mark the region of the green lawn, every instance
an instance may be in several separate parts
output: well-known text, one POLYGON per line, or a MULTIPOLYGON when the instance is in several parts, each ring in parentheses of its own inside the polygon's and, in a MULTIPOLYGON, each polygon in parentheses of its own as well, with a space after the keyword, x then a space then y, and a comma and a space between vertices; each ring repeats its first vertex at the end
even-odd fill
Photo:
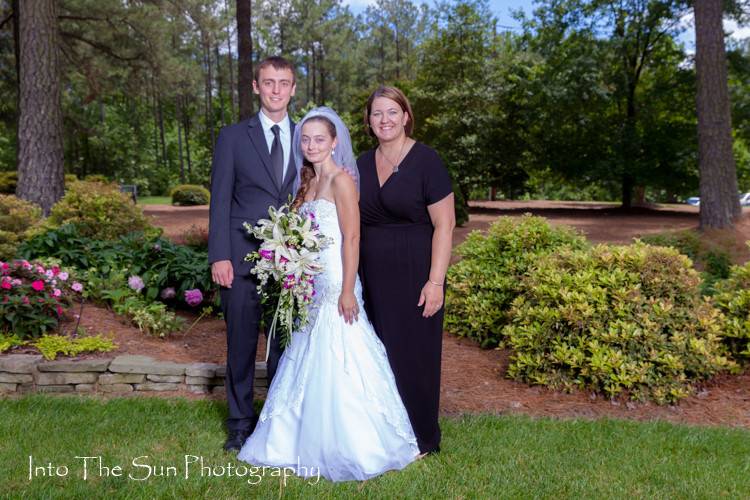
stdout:
POLYGON ((143 197, 138 197, 137 202, 141 205, 147 205, 162 204, 171 205, 171 197, 167 196, 145 196, 143 197))
POLYGON ((185 467, 185 455, 202 457, 204 466, 242 465, 220 449, 224 436, 222 425, 227 408, 223 403, 178 399, 136 398, 98 399, 94 397, 30 395, 22 398, 0 399, 0 492, 11 497, 50 498, 191 498, 305 497, 344 498, 359 495, 375 498, 540 498, 637 498, 641 497, 678 498, 747 497, 750 493, 750 434, 747 430, 679 426, 666 423, 641 423, 614 420, 566 421, 505 416, 472 416, 442 419, 444 452, 415 463, 403 470, 363 483, 332 484, 322 480, 315 485, 294 477, 285 483, 270 472, 254 477, 211 477, 196 464, 185 467), (105 467, 122 466, 122 477, 100 475, 97 464, 90 464, 86 481, 82 477, 82 460, 75 456, 100 456, 105 467), (68 466, 68 476, 50 477, 39 470, 29 480, 29 455, 36 467, 68 466), (177 476, 156 476, 160 472, 169 473, 172 465, 177 476))

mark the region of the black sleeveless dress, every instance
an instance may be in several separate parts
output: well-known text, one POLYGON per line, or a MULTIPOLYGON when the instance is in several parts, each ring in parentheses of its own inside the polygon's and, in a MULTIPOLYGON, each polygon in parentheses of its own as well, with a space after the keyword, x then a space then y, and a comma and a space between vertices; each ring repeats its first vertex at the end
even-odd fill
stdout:
POLYGON ((360 270, 366 311, 386 349, 400 395, 408 413, 421 452, 439 451, 440 431, 438 423, 443 317, 443 308, 430 318, 422 318, 423 307, 417 307, 421 290, 428 279, 431 263, 433 227, 426 207, 453 193, 449 174, 437 153, 426 145, 416 142, 399 166, 399 171, 392 174, 381 188, 377 175, 374 149, 359 157, 361 230, 360 270))

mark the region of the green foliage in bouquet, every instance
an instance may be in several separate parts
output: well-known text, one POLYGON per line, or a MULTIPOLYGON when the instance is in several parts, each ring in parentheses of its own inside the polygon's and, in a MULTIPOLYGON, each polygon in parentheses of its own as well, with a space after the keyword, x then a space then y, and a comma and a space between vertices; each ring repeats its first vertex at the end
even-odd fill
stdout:
POLYGON ((16 253, 17 246, 28 237, 33 229, 41 221, 41 208, 30 202, 20 199, 13 195, 0 195, 0 260, 7 260, 13 258, 16 253))
POLYGON ((491 226, 486 234, 478 231, 472 232, 463 243, 456 248, 456 252, 462 259, 448 270, 448 285, 446 299, 446 328, 453 333, 477 340, 482 347, 493 347, 501 344, 503 327, 508 323, 508 313, 511 303, 521 292, 521 279, 542 256, 564 247, 583 248, 587 245, 585 239, 571 228, 551 226, 544 218, 526 215, 521 218, 502 217, 491 226))
POLYGON ((726 317, 726 325, 724 330, 723 341, 735 359, 743 363, 750 361, 750 262, 740 266, 732 267, 728 278, 717 283, 714 298, 716 304, 726 317))
POLYGON ((197 185, 181 185, 174 188, 171 192, 172 203, 173 205, 186 206, 205 205, 209 203, 210 199, 210 192, 204 187, 197 185))
POLYGON ((565 390, 588 389, 614 396, 623 393, 634 399, 650 399, 660 403, 670 403, 691 394, 695 383, 722 371, 736 369, 737 365, 728 357, 722 342, 723 317, 707 298, 702 297, 699 290, 701 280, 688 258, 671 248, 655 247, 638 242, 629 246, 598 246, 588 250, 560 250, 541 259, 522 281, 523 294, 514 301, 511 312, 512 322, 503 332, 513 352, 507 376, 527 382, 565 390))
POLYGON ((63 198, 53 207, 49 217, 43 222, 43 229, 55 229, 67 224, 73 224, 80 236, 107 240, 114 239, 134 231, 153 230, 142 212, 141 208, 134 204, 129 196, 119 191, 116 185, 98 182, 83 182, 73 182, 68 188, 63 198))

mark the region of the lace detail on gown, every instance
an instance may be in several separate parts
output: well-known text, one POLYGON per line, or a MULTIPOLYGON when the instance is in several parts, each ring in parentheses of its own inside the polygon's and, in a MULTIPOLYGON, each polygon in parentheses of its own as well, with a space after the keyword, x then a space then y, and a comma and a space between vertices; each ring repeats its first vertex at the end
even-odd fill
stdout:
MULTIPOLYGON (((384 434, 398 436, 399 442, 392 445, 402 447, 401 458, 390 458, 394 462, 385 470, 404 467, 418 454, 417 443, 405 409, 396 388, 395 379, 390 367, 384 346, 375 333, 364 311, 360 279, 356 277, 354 293, 360 309, 358 321, 348 326, 338 312, 338 300, 342 289, 343 273, 341 247, 342 239, 335 203, 323 199, 303 203, 300 211, 313 213, 322 233, 334 240, 319 256, 325 270, 315 278, 315 296, 311 305, 308 324, 292 334, 291 344, 284 351, 260 416, 258 427, 241 451, 239 458, 250 462, 254 459, 269 465, 285 465, 262 460, 255 452, 260 446, 258 428, 272 427, 275 417, 286 419, 290 415, 298 416, 300 420, 322 418, 314 409, 307 410, 307 402, 317 394, 337 401, 317 401, 318 406, 330 404, 337 413, 332 417, 343 420, 345 425, 349 423, 346 413, 352 402, 370 415, 380 414, 391 430, 385 431, 373 423, 376 442, 384 434)), ((382 473, 346 473, 351 467, 350 459, 342 464, 343 470, 337 470, 334 461, 327 462, 328 475, 322 470, 323 475, 336 480, 361 479, 382 473)), ((267 440, 280 439, 271 432, 282 432, 273 430, 265 432, 267 440)), ((387 450, 376 450, 375 454, 389 454, 387 450)), ((335 442, 337 448, 343 445, 339 442, 335 442)), ((321 448, 330 443, 321 443, 321 448)))

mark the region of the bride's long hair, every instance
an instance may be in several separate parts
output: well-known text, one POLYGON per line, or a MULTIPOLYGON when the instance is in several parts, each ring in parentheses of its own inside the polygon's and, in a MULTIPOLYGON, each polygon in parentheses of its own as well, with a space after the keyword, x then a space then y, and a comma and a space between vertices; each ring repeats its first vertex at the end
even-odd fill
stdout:
MULTIPOLYGON (((303 158, 302 166, 299 173, 300 184, 295 197, 292 203, 291 208, 296 210, 301 206, 308 192, 310 183, 315 176, 314 168, 310 162, 305 158, 303 158)), ((331 138, 335 140, 337 136, 336 127, 333 122, 323 115, 315 115, 304 120, 304 124, 311 122, 318 122, 323 124, 326 128, 331 138)))

